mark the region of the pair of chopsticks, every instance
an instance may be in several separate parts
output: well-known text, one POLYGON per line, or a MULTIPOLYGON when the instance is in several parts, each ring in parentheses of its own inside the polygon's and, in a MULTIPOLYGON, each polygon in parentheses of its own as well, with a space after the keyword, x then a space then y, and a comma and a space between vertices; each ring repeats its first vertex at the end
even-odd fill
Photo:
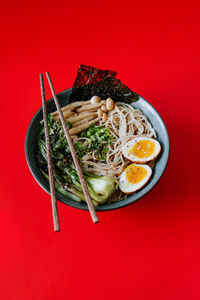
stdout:
MULTIPOLYGON (((49 74, 50 73, 46 72, 46 76, 56 105, 64 132, 64 134, 67 140, 71 153, 74 162, 79 178, 83 191, 88 207, 90 213, 93 221, 95 223, 99 222, 99 220, 93 205, 83 174, 75 150, 74 146, 67 128, 66 122, 65 120, 56 94, 49 74)), ((50 190, 52 206, 53 219, 54 227, 54 231, 60 231, 59 220, 58 216, 57 203, 55 193, 54 177, 53 172, 53 167, 51 155, 51 150, 50 139, 48 129, 47 111, 46 106, 45 94, 44 87, 43 74, 40 74, 41 97, 42 99, 43 117, 44 123, 45 137, 47 153, 48 163, 48 170, 50 186, 50 190)))

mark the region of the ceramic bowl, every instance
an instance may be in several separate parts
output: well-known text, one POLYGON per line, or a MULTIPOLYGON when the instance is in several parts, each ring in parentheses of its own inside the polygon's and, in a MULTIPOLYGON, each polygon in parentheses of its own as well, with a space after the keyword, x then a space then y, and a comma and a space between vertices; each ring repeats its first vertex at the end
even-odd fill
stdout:
MULTIPOLYGON (((145 195, 156 185, 164 172, 167 165, 169 154, 169 148, 170 150, 168 133, 165 125, 162 119, 159 114, 149 102, 144 99, 145 98, 140 97, 140 99, 132 104, 134 108, 140 109, 147 117, 156 131, 162 150, 156 162, 151 179, 147 184, 147 185, 137 192, 129 196, 124 200, 114 203, 101 205, 96 208, 97 211, 102 211, 115 209, 131 204, 145 195)), ((49 194, 49 184, 47 180, 40 171, 37 165, 35 156, 35 152, 37 141, 37 137, 40 131, 40 122, 42 119, 42 107, 36 113, 30 123, 27 132, 25 142, 25 149, 26 159, 31 172, 33 176, 40 186, 49 194)), ((77 208, 87 210, 87 205, 82 202, 77 202, 68 198, 57 192, 57 199, 66 204, 77 208)), ((67 104, 69 100, 71 92, 71 89, 67 89, 57 95, 59 100, 60 105, 63 106, 67 104)), ((55 106, 53 98, 52 98, 47 101, 47 112, 49 113, 55 110, 55 106)))

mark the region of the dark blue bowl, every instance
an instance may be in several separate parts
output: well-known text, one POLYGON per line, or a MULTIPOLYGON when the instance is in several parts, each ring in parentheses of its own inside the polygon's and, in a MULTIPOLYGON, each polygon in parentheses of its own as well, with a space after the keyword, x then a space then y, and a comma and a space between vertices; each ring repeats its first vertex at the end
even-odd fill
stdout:
MULTIPOLYGON (((165 125, 162 119, 158 113, 151 104, 141 97, 138 101, 133 103, 133 107, 141 110, 148 118, 155 130, 162 148, 161 154, 159 156, 156 162, 151 179, 144 188, 133 194, 129 196, 124 200, 115 203, 107 204, 102 205, 97 207, 96 210, 101 211, 116 209, 125 206, 134 202, 142 197, 150 191, 158 182, 164 172, 168 161, 169 153, 169 138, 167 130, 165 125)), ((49 184, 47 180, 40 171, 37 165, 35 156, 35 152, 37 141, 37 137, 40 131, 40 122, 43 118, 42 113, 42 108, 40 108, 34 116, 28 128, 25 141, 25 149, 26 159, 31 172, 33 176, 38 183, 46 192, 50 193, 49 184)), ((68 198, 57 192, 56 195, 57 199, 66 204, 77 208, 87 210, 87 205, 83 202, 77 202, 68 198)), ((62 92, 57 95, 61 106, 67 105, 71 92, 71 88, 62 92)), ((47 113, 53 112, 56 108, 52 97, 47 103, 47 113)))

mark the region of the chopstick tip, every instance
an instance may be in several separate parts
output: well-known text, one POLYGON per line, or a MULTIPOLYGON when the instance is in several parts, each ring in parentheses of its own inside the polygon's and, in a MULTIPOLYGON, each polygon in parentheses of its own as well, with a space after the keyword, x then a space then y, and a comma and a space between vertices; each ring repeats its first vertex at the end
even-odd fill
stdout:
POLYGON ((58 219, 57 218, 56 220, 57 216, 55 216, 54 225, 54 232, 60 232, 60 227, 58 219))
POLYGON ((99 223, 99 219, 96 215, 96 217, 92 217, 93 221, 94 225, 95 224, 99 223))

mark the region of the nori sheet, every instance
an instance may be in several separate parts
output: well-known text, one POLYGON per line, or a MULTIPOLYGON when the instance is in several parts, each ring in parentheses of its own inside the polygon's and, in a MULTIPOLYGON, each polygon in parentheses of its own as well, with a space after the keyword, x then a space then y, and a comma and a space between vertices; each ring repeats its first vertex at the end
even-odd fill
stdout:
POLYGON ((137 101, 139 98, 139 96, 131 90, 118 79, 115 78, 117 74, 115 71, 98 69, 92 66, 80 65, 72 90, 70 98, 70 102, 79 101, 89 100, 93 96, 98 96, 104 99, 109 98, 107 97, 112 97, 115 102, 120 101, 120 102, 131 103, 137 101))

